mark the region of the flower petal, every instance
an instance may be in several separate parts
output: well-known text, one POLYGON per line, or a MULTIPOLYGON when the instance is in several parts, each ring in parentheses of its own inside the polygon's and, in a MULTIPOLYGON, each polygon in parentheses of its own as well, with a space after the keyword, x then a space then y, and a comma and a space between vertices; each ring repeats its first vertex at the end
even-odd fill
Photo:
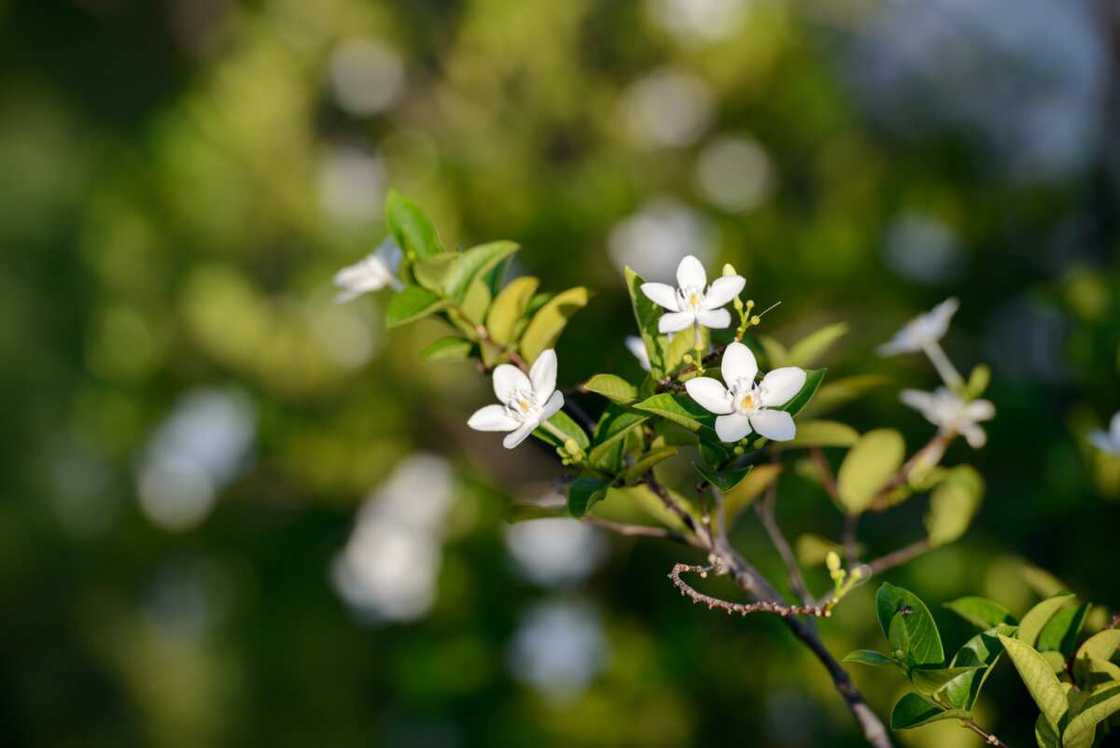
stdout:
POLYGON ((965 416, 972 421, 986 421, 995 417, 995 409, 993 403, 988 400, 981 399, 973 401, 965 406, 965 416))
POLYGON ((1094 431, 1089 436, 1091 442, 1095 447, 1104 452, 1114 455, 1120 453, 1120 446, 1114 442, 1109 433, 1101 431, 1094 431))
POLYGON ((752 351, 745 345, 737 341, 729 344, 725 350, 721 364, 721 370, 724 380, 729 386, 733 386, 739 379, 752 384, 758 372, 757 361, 752 351))
POLYGON ((540 424, 535 421, 531 421, 524 424, 519 428, 506 436, 503 440, 503 446, 507 449, 513 449, 520 445, 535 429, 540 424))
POLYGON ((798 367, 783 367, 773 370, 766 374, 761 383, 761 404, 766 407, 778 407, 788 402, 800 392, 806 381, 807 376, 805 371, 798 367))
POLYGON ((695 315, 690 312, 672 312, 664 314, 660 317, 658 327, 660 334, 666 334, 678 332, 691 326, 695 320, 695 315))
POLYGON ((705 270, 702 263, 693 255, 688 255, 682 259, 677 269, 677 276, 678 286, 682 289, 698 289, 702 290, 707 284, 707 278, 705 270))
POLYGON ((532 385, 533 393, 538 405, 544 405, 555 391, 558 365, 557 357, 553 349, 548 349, 540 353, 530 369, 529 375, 532 385))
POLYGON ((686 381, 685 386, 686 390, 692 399, 710 412, 717 414, 727 414, 733 412, 733 405, 731 395, 721 382, 713 378, 707 377, 699 377, 686 381))
POLYGON ((1110 433, 1114 442, 1120 443, 1120 412, 1117 412, 1112 418, 1110 424, 1110 433))
POLYGON ((651 371, 651 363, 648 351, 642 338, 637 336, 627 336, 625 340, 625 344, 630 353, 636 358, 641 368, 646 371, 651 371))
POLYGON ((517 429, 521 423, 511 415, 503 405, 494 404, 483 407, 475 412, 468 421, 468 425, 471 429, 479 431, 511 431, 517 429))
POLYGON ((979 449, 985 445, 987 438, 986 433, 983 428, 975 424, 966 424, 961 428, 961 432, 970 446, 975 449, 979 449))
POLYGON ((731 318, 730 314, 726 309, 710 310, 702 310, 697 313, 697 319, 700 324, 711 329, 725 329, 731 325, 731 318))
POLYGON ((547 420, 557 413, 563 406, 565 401, 562 392, 555 391, 543 406, 541 421, 547 420))
POLYGON ((760 410, 750 415, 750 421, 753 428, 761 435, 774 441, 790 441, 796 436, 796 428, 792 416, 785 411, 771 410, 760 410))
POLYGON ((642 284, 640 289, 645 296, 660 306, 671 311, 675 312, 680 310, 678 297, 676 289, 666 284, 649 282, 642 284))
POLYGON ((527 393, 532 390, 532 384, 529 378, 517 367, 509 364, 501 364, 493 372, 493 388, 498 400, 504 404, 508 404, 514 396, 515 391, 521 390, 527 393))
POLYGON ((723 443, 734 443, 745 437, 751 433, 751 427, 748 417, 741 413, 734 413, 729 415, 722 415, 716 418, 715 425, 716 434, 723 443))
POLYGON ((928 418, 935 405, 935 398, 932 393, 911 389, 904 389, 899 396, 902 403, 918 411, 928 418))
POLYGON ((741 276, 733 275, 721 277, 713 282, 704 297, 703 302, 704 307, 708 309, 716 309, 725 305, 741 293, 747 281, 741 276))

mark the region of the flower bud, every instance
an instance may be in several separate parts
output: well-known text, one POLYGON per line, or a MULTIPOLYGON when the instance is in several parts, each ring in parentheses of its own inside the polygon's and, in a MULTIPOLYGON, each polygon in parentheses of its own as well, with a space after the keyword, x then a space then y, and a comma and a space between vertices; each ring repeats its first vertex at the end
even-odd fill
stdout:
POLYGON ((734 267, 730 263, 726 263, 723 268, 723 277, 739 275, 738 274, 734 267))

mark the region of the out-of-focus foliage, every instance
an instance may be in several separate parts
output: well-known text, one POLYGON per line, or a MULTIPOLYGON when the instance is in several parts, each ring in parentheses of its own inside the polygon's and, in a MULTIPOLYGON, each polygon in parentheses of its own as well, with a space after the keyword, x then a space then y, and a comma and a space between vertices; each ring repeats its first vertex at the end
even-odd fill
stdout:
MULTIPOLYGON (((1064 589, 1114 608, 1120 598, 1114 545, 1120 502, 1120 461, 1092 450, 1085 436, 1120 406, 1117 14, 1111 2, 1026 0, 900 2, 487 0, 457 2, 12 0, 0 3, 0 430, 7 502, 0 503, 0 725, 12 745, 363 745, 712 745, 739 734, 760 745, 860 745, 822 670, 770 620, 727 620, 683 604, 663 577, 677 549, 611 540, 560 519, 506 527, 512 501, 549 495, 556 472, 545 450, 509 456, 465 427, 463 415, 488 400, 484 382, 456 361, 418 366, 419 354, 442 334, 434 323, 387 334, 379 302, 332 303, 331 273, 369 252, 385 235, 381 207, 390 182, 430 209, 444 246, 460 249, 499 237, 520 244, 516 268, 554 290, 585 284, 594 294, 559 342, 566 386, 636 364, 616 334, 631 319, 622 266, 667 281, 684 253, 735 264, 766 317, 766 332, 792 357, 805 334, 835 321, 849 325, 842 353, 824 351, 830 382, 848 376, 846 389, 820 388, 812 407, 832 406, 862 433, 890 421, 913 450, 929 426, 897 405, 897 389, 933 384, 915 360, 872 361, 873 351, 904 320, 951 294, 962 299, 949 351, 960 363, 991 362, 989 397, 1000 410, 975 461, 986 495, 968 535, 891 575, 931 604, 981 594, 1014 611, 1064 589), (855 392, 886 369, 891 381, 852 403, 855 392)), ((779 520, 816 538, 838 536, 840 518, 815 484, 793 471, 780 475, 779 520)), ((1036 709, 1009 669, 998 669, 975 709, 1012 746, 1035 739, 1013 716, 1036 709)), ((833 651, 875 646, 871 584, 854 591, 821 630, 833 651)), ((860 526, 872 556, 927 515, 927 502, 911 501, 860 526)), ((913 746, 972 745, 972 735, 947 722, 898 736, 913 746)), ((906 684, 856 672, 876 712, 886 715, 906 684)), ((957 651, 975 632, 962 621, 941 620, 946 651, 957 651)), ((737 526, 741 544, 764 548, 763 533, 746 514, 737 526)), ((815 567, 809 582, 825 589, 828 571, 815 567)))

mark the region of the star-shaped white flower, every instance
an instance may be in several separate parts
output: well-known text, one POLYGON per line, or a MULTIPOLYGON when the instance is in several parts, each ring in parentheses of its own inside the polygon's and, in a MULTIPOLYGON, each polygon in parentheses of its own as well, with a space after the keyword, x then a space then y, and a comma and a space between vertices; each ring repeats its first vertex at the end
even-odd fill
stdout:
POLYGON ((532 432, 562 408, 564 401, 563 394, 555 390, 558 364, 554 350, 550 349, 542 352, 532 366, 528 376, 518 368, 509 364, 500 364, 493 372, 493 382, 494 392, 501 404, 485 406, 474 413, 468 421, 468 426, 474 430, 510 432, 502 442, 507 449, 513 449, 526 439, 532 432))
POLYGON ((718 415, 714 426, 718 436, 724 443, 734 443, 750 434, 752 430, 773 441, 789 441, 795 437, 796 429, 792 416, 787 412, 775 409, 789 402, 804 386, 807 372, 797 367, 786 367, 775 369, 765 375, 759 384, 755 384, 758 368, 754 354, 743 343, 733 342, 726 347, 721 364, 721 372, 726 385, 714 378, 700 377, 689 380, 685 383, 688 394, 705 409, 718 415))
POLYGON ((636 336, 627 336, 625 340, 625 344, 630 353, 636 358, 641 368, 646 371, 651 371, 651 362, 643 338, 636 336))
POLYGON ((927 392, 907 389, 900 394, 903 403, 917 410, 929 421, 940 428, 943 433, 959 433, 963 435, 970 446, 977 449, 985 445, 987 437, 985 431, 977 423, 990 420, 995 416, 995 407, 989 400, 979 399, 967 402, 944 386, 932 392, 927 392))
POLYGON ((1095 431, 1090 434, 1090 439, 1093 445, 1102 451, 1111 455, 1120 457, 1120 412, 1117 412, 1111 419, 1109 431, 1107 432, 1099 430, 1095 431))
POLYGON ((678 289, 663 283, 644 283, 641 287, 642 293, 654 302, 669 311, 659 319, 659 333, 666 334, 678 332, 694 325, 723 330, 731 325, 731 314, 723 307, 739 294, 745 286, 745 279, 738 275, 721 276, 708 287, 706 273, 702 264, 696 257, 689 255, 682 259, 677 270, 678 289))
POLYGON ((398 290, 403 287, 396 274, 404 254, 391 238, 387 238, 375 251, 355 264, 343 268, 335 274, 333 281, 340 290, 335 299, 336 303, 345 303, 365 293, 380 290, 388 286, 398 290))
POLYGON ((884 357, 901 353, 923 351, 932 345, 937 344, 946 333, 951 319, 959 307, 959 301, 955 298, 949 298, 928 312, 911 320, 886 343, 878 347, 877 352, 884 357))

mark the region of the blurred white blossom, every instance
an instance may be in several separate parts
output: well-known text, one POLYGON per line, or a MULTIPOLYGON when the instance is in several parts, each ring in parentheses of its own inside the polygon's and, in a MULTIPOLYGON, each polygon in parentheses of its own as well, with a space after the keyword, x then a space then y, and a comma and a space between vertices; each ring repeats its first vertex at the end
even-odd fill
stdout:
POLYGON ((987 440, 986 432, 977 424, 993 419, 995 415, 994 405, 988 400, 981 399, 966 401, 943 386, 932 392, 927 392, 909 389, 903 391, 900 396, 903 403, 917 410, 928 420, 939 428, 943 434, 961 433, 974 450, 983 447, 987 440))
POLYGON ((644 277, 664 277, 672 274, 683 257, 692 253, 704 263, 712 259, 713 232, 709 223, 699 213, 673 198, 657 197, 644 204, 640 210, 624 219, 611 230, 609 241, 611 259, 619 270, 629 266, 644 277))
POLYGON ((766 151, 755 141, 747 138, 724 136, 716 139, 701 150, 696 167, 696 180, 701 192, 711 203, 728 212, 743 212, 754 208, 761 204, 772 190, 773 169, 766 151))
POLYGON ((682 147, 696 142, 708 126, 714 112, 714 97, 706 83, 695 76, 673 69, 660 69, 633 83, 623 95, 622 104, 627 123, 633 136, 639 143, 654 147, 682 147))
POLYGON ((396 101, 403 89, 404 81, 404 67, 400 55, 387 44, 379 40, 358 38, 344 41, 333 52, 330 62, 330 79, 335 98, 343 109, 354 115, 372 115, 387 109, 396 101))
POLYGON ((530 685, 547 698, 558 703, 568 702, 579 696, 605 666, 608 652, 599 619, 594 609, 584 603, 564 600, 552 600, 533 607, 525 614, 510 646, 508 657, 509 667, 514 677, 530 685))
POLYGON ((375 251, 355 264, 343 268, 335 274, 333 282, 340 290, 336 298, 336 303, 345 303, 363 294, 389 287, 400 289, 402 285, 396 274, 403 257, 402 251, 391 238, 386 238, 375 251))
POLYGON ((928 312, 912 319, 886 343, 878 347, 877 352, 882 356, 890 356, 900 353, 923 351, 930 345, 938 343, 946 333, 952 317, 959 308, 959 301, 951 297, 928 312))
POLYGON ((520 573, 531 581, 543 585, 561 585, 579 582, 588 577, 605 557, 607 546, 599 530, 592 526, 571 518, 544 518, 510 524, 505 531, 506 548, 515 561, 520 573))
POLYGON ((1111 455, 1120 457, 1120 412, 1117 412, 1111 419, 1109 430, 1107 431, 1098 430, 1090 433, 1089 437, 1091 442, 1095 447, 1104 452, 1111 455))

